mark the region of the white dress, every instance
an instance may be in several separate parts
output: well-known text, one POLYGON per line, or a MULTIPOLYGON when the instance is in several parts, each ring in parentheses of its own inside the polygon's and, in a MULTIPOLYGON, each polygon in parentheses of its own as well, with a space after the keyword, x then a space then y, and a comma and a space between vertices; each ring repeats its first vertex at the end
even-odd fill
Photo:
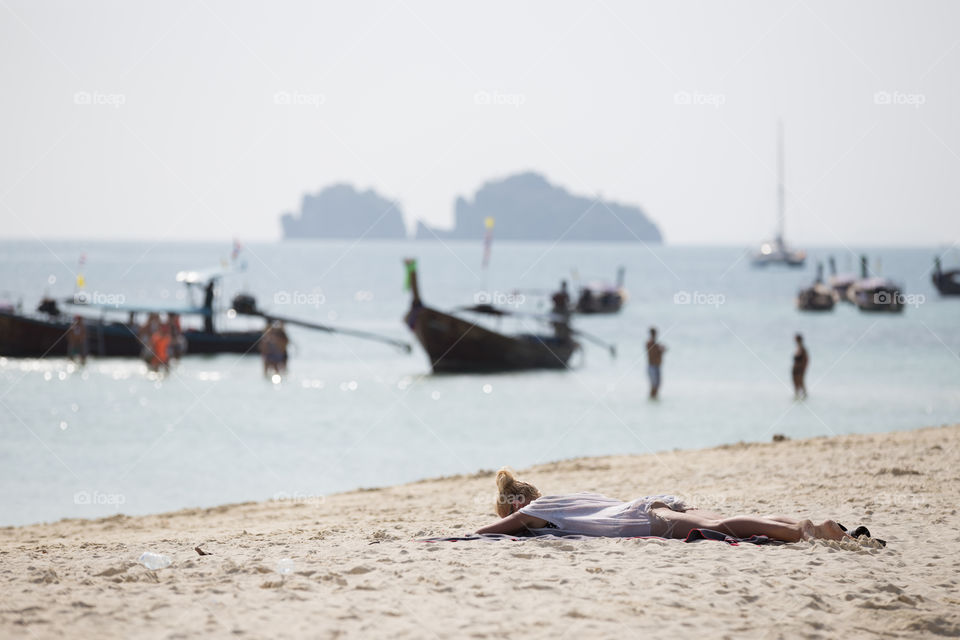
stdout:
POLYGON ((534 533, 559 533, 601 537, 630 537, 651 535, 651 520, 650 507, 655 503, 663 503, 675 510, 682 511, 686 509, 682 500, 672 495, 660 495, 643 497, 629 502, 625 502, 594 493, 583 492, 574 494, 543 496, 521 508, 520 512, 546 521, 554 526, 549 528, 533 529, 534 533))

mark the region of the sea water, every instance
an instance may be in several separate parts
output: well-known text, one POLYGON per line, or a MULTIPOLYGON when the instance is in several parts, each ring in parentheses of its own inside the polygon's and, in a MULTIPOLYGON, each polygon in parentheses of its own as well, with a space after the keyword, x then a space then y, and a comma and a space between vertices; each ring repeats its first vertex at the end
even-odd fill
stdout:
MULTIPOLYGON (((139 360, 91 358, 83 369, 61 358, 0 361, 0 525, 122 513, 136 514, 249 500, 275 499, 320 504, 328 493, 511 465, 517 467, 577 456, 659 452, 742 441, 769 441, 775 433, 792 438, 905 429, 960 422, 960 299, 941 299, 928 277, 936 249, 865 249, 884 274, 904 284, 911 303, 900 315, 866 314, 844 304, 827 313, 799 313, 792 302, 798 288, 812 281, 815 262, 836 254, 841 270, 854 270, 860 248, 813 249, 805 269, 751 269, 747 249, 735 247, 496 243, 488 270, 481 269, 481 243, 301 241, 245 246, 238 259, 247 269, 223 280, 223 306, 238 290, 253 293, 263 309, 315 322, 375 332, 415 343, 409 356, 387 345, 293 327, 289 374, 277 383, 264 377, 258 356, 185 357, 166 377, 151 376, 139 360), (423 300, 443 310, 488 299, 530 314, 547 310, 546 294, 566 278, 574 292, 580 282, 614 278, 617 267, 625 266, 629 301, 618 315, 575 318, 576 327, 617 345, 617 358, 588 342, 566 370, 483 375, 431 375, 427 358, 401 319, 409 305, 402 259, 417 257, 423 300), (660 401, 649 401, 644 344, 650 326, 657 326, 666 350, 660 401), (796 331, 804 334, 810 352, 809 399, 795 403, 789 377, 796 331)), ((83 273, 86 291, 102 300, 182 306, 189 301, 174 274, 231 261, 229 244, 35 241, 0 243, 0 286, 6 299, 31 310, 45 292, 62 298, 74 294, 76 272, 83 273)), ((489 323, 507 332, 534 332, 545 329, 536 319, 523 317, 489 323)), ((223 319, 223 327, 260 326, 248 318, 223 319)), ((637 493, 668 492, 672 487, 637 487, 637 493)))

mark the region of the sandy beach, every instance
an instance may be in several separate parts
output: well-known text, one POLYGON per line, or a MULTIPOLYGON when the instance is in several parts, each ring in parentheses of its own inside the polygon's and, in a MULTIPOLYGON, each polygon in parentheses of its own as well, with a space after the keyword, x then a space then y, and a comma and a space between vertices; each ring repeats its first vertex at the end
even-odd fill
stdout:
POLYGON ((848 526, 866 525, 889 545, 820 542, 762 546, 614 539, 423 543, 416 538, 464 535, 493 520, 493 471, 329 496, 292 496, 288 499, 138 517, 74 520, 0 530, 0 636, 8 638, 91 637, 187 638, 209 635, 240 637, 503 637, 516 634, 550 638, 603 637, 899 637, 960 636, 960 517, 960 425, 903 432, 728 446, 706 450, 568 460, 517 471, 548 494, 589 490, 624 499, 662 492, 675 492, 698 506, 728 513, 781 513, 836 519, 848 526), (170 555, 173 565, 153 572, 135 561, 147 550, 170 555))

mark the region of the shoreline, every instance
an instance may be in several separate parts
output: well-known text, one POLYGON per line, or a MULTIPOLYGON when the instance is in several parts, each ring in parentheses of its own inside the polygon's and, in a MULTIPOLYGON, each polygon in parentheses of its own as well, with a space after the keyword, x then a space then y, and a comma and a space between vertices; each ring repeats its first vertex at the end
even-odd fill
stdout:
MULTIPOLYGON (((156 517, 170 518, 182 513, 195 514, 199 512, 220 511, 247 506, 292 503, 321 504, 330 498, 403 488, 424 483, 485 478, 493 479, 497 469, 481 469, 476 471, 442 476, 432 476, 395 484, 378 486, 363 486, 327 494, 304 495, 296 493, 284 498, 255 499, 221 503, 206 506, 196 505, 165 511, 153 511, 142 513, 118 513, 88 518, 66 516, 58 519, 22 524, 0 524, 0 532, 21 529, 54 525, 61 523, 94 523, 130 519, 156 517)), ((782 444, 782 442, 813 442, 828 439, 851 438, 953 428, 960 428, 960 424, 954 425, 945 424, 937 426, 921 426, 895 431, 845 434, 837 436, 823 435, 794 439, 788 437, 783 441, 772 440, 756 441, 741 440, 736 442, 698 448, 687 449, 675 448, 640 454, 635 453, 581 456, 538 463, 517 470, 526 473, 581 461, 654 457, 687 453, 704 452, 782 444)), ((774 439, 781 434, 773 434, 774 439)))
POLYGON ((378 636, 503 637, 534 610, 538 618, 529 635, 558 637, 571 630, 580 635, 721 633, 730 635, 834 637, 851 632, 896 635, 960 635, 958 521, 956 502, 960 501, 960 425, 876 434, 863 434, 763 443, 741 443, 656 454, 573 458, 517 470, 545 494, 592 490, 622 499, 672 492, 698 506, 728 513, 774 513, 836 519, 851 527, 863 524, 889 543, 886 548, 823 541, 759 547, 660 540, 601 539, 500 542, 421 543, 419 538, 462 535, 495 520, 493 471, 433 478, 406 484, 332 494, 320 500, 248 502, 141 516, 117 516, 0 528, 0 634, 11 639, 96 634, 106 639, 135 635, 193 637, 211 634, 262 637, 333 637, 340 633, 378 636), (151 572, 136 561, 144 550, 170 555, 172 566, 151 572))

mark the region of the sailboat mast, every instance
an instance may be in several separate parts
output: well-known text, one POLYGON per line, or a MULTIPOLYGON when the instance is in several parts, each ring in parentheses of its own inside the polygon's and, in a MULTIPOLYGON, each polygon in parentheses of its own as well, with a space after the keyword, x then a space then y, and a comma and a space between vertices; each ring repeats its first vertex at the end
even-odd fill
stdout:
POLYGON ((785 170, 784 147, 784 129, 782 120, 778 120, 778 153, 777 157, 778 173, 778 229, 777 234, 778 240, 782 241, 784 236, 785 214, 785 195, 784 176, 785 170))

